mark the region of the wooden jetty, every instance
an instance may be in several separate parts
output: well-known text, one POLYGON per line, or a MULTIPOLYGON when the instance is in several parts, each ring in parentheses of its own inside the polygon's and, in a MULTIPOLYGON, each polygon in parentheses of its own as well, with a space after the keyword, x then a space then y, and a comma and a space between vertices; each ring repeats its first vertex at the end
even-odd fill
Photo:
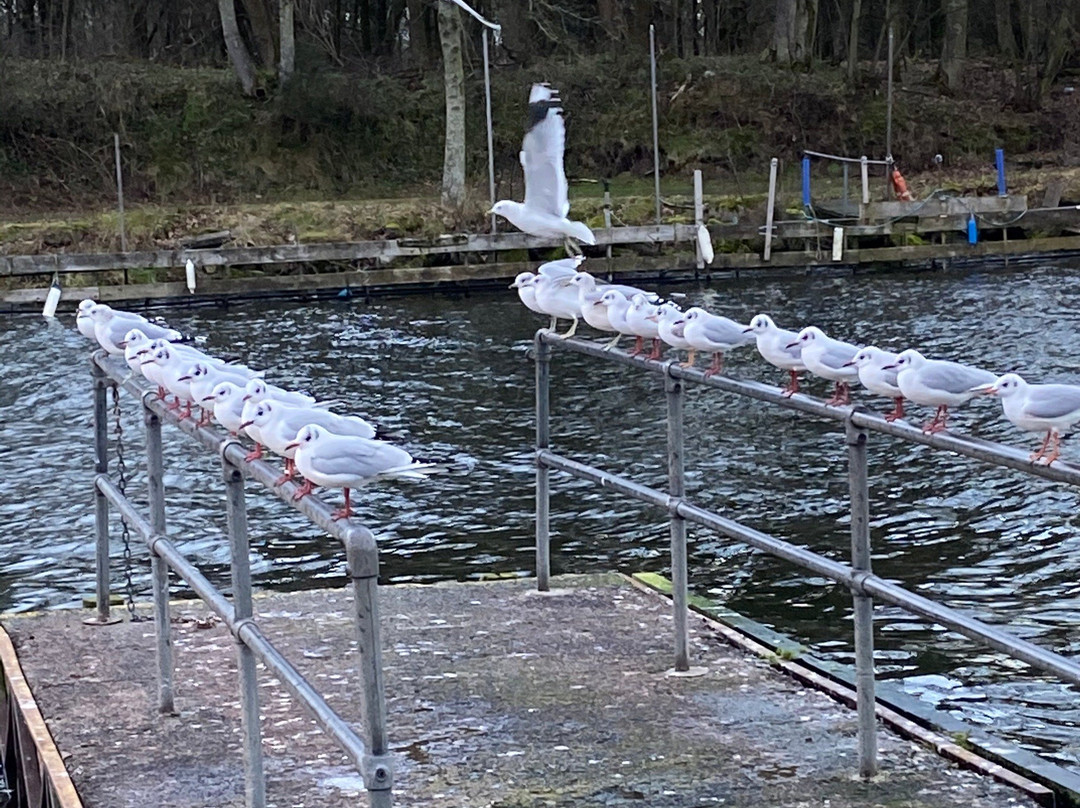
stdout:
MULTIPOLYGON (((720 624, 696 615, 689 624, 693 663, 690 675, 672 675, 671 666, 671 608, 667 599, 622 575, 556 576, 550 593, 537 593, 531 580, 389 586, 380 595, 390 736, 395 762, 394 804, 413 806, 571 806, 830 805, 836 808, 898 803, 915 808, 993 808, 1049 804, 1049 790, 967 755, 966 761, 1009 780, 1009 785, 946 761, 932 750, 960 750, 956 743, 907 722, 920 743, 887 731, 879 734, 883 776, 864 782, 854 777, 854 717, 848 708, 798 681, 737 646, 754 647, 720 624)), ((0 654, 6 686, 0 750, 10 749, 14 724, 19 754, 4 766, 31 768, 20 805, 78 808, 243 806, 244 794, 234 640, 200 602, 175 602, 176 715, 158 714, 152 623, 84 624, 82 611, 64 610, 2 618, 19 656, 0 654), (18 665, 34 698, 26 697, 18 665)), ((260 680, 269 805, 340 806, 364 804, 363 787, 348 760, 263 670, 260 680)), ((356 651, 347 590, 333 589, 263 594, 254 599, 259 622, 348 720, 357 720, 356 651)), ((845 699, 844 687, 829 683, 835 698, 845 699)), ((793 674, 798 661, 780 663, 793 674)))
MULTIPOLYGON (((596 247, 587 248, 595 273, 672 277, 762 271, 816 270, 825 267, 859 268, 886 265, 943 268, 959 260, 1080 252, 1080 209, 1072 205, 1031 208, 1022 195, 960 197, 940 195, 912 201, 822 202, 796 218, 752 216, 733 222, 708 221, 699 191, 693 222, 599 228, 596 247), (698 242, 699 228, 705 228, 716 254, 710 265, 705 263, 698 242), (969 242, 968 223, 975 217, 978 242, 969 242)), ((514 232, 445 235, 434 239, 396 239, 338 243, 311 243, 229 247, 227 231, 183 240, 175 249, 83 254, 0 255, 0 306, 10 311, 39 309, 54 275, 68 291, 62 305, 72 307, 82 296, 104 301, 211 301, 234 297, 298 295, 366 294, 405 287, 462 287, 509 278, 559 254, 561 242, 514 232), (151 282, 125 283, 132 270, 157 270, 159 275, 151 282), (192 293, 184 281, 183 268, 189 259, 196 265, 197 286, 192 293)))

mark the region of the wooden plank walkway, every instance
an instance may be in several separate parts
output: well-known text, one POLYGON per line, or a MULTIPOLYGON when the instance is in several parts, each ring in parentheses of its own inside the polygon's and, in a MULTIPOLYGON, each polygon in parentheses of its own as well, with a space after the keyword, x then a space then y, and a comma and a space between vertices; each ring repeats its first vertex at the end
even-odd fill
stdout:
MULTIPOLYGON (((390 736, 396 759, 395 805, 427 807, 624 806, 830 806, 834 808, 899 805, 909 808, 997 808, 1036 805, 1019 791, 949 763, 925 748, 884 730, 880 737, 882 775, 866 783, 855 778, 855 713, 725 643, 713 623, 691 616, 691 655, 702 676, 672 676, 671 603, 612 575, 557 577, 552 594, 535 593, 533 580, 385 587, 380 592, 390 736)), ((200 604, 185 601, 174 610, 178 716, 157 715, 153 624, 128 622, 106 627, 84 626, 79 612, 59 611, 4 618, 31 686, 85 804, 90 808, 242 806, 243 802, 235 643, 220 626, 210 625, 200 604)), ((356 652, 345 588, 264 595, 255 600, 260 625, 349 720, 355 720, 358 697, 351 674, 356 652)), ((276 806, 340 806, 364 804, 360 782, 344 758, 265 674, 260 687, 270 803, 276 806)))

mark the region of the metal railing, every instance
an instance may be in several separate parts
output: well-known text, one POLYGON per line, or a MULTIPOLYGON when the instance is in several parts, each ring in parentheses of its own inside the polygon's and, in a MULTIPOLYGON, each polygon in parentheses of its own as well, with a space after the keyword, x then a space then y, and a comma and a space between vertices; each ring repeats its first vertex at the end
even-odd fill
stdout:
POLYGON ((142 378, 133 377, 125 363, 98 350, 92 357, 91 369, 94 380, 95 477, 97 616, 86 622, 110 623, 109 586, 109 506, 114 506, 129 528, 145 541, 151 553, 153 597, 158 667, 159 712, 174 714, 172 649, 169 610, 169 569, 176 573, 227 626, 237 642, 245 782, 246 808, 264 808, 266 799, 255 662, 261 662, 309 712, 315 721, 352 760, 363 779, 373 808, 390 808, 393 776, 388 748, 377 589, 379 562, 375 538, 367 528, 350 522, 334 522, 330 508, 315 495, 292 502, 296 484, 273 485, 280 471, 260 460, 245 462, 246 449, 235 439, 222 437, 221 432, 175 417, 142 378), (358 638, 363 737, 329 706, 325 699, 264 635, 253 613, 244 478, 256 481, 344 544, 358 638), (230 540, 231 602, 166 537, 161 428, 164 419, 220 456, 225 490, 227 532, 230 540), (140 400, 146 428, 146 452, 150 518, 144 517, 108 475, 109 443, 106 398, 109 387, 123 388, 140 400))
POLYGON ((854 597, 854 636, 858 721, 859 773, 866 778, 877 771, 872 615, 874 598, 929 620, 1073 684, 1080 684, 1080 664, 874 575, 871 568, 867 448, 869 433, 875 432, 967 456, 983 462, 1019 470, 1038 477, 1080 486, 1080 467, 1058 461, 1052 466, 1033 465, 1024 451, 993 442, 949 434, 928 434, 903 422, 886 422, 883 417, 850 407, 838 408, 802 394, 785 397, 778 388, 723 376, 706 377, 701 370, 681 367, 674 361, 654 361, 580 339, 564 339, 545 329, 535 335, 534 351, 536 382, 536 561, 538 590, 547 591, 550 578, 549 471, 555 469, 664 509, 670 513, 671 569, 675 632, 675 669, 688 671, 686 521, 694 522, 847 587, 854 597), (695 505, 685 498, 683 464, 683 411, 685 382, 711 387, 845 424, 844 435, 847 447, 851 518, 851 564, 843 564, 695 505), (669 490, 659 490, 550 451, 549 389, 551 356, 553 347, 664 375, 667 409, 669 490))

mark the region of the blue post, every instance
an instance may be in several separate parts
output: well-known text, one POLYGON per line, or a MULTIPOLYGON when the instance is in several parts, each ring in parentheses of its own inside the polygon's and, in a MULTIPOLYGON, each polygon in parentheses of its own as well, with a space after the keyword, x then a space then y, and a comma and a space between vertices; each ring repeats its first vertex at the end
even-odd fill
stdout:
POLYGON ((967 232, 969 244, 974 245, 978 243, 978 232, 976 220, 974 214, 970 214, 968 223, 967 224, 967 232))
POLYGON ((802 163, 802 190, 803 204, 804 208, 809 208, 811 204, 810 187, 810 157, 804 156, 802 163))
POLYGON ((1005 173, 1004 152, 1002 148, 995 149, 996 156, 997 176, 998 192, 999 196, 1007 196, 1005 173))

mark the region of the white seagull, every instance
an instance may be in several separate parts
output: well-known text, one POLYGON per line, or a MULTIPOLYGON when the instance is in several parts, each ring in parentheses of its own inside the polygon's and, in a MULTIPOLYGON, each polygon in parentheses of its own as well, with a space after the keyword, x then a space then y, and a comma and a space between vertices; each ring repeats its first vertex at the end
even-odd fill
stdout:
POLYGON ((1009 373, 998 378, 986 392, 1001 397, 1005 417, 1022 430, 1037 432, 1046 431, 1046 436, 1039 450, 1030 456, 1032 463, 1044 458, 1046 466, 1052 464, 1060 455, 1061 432, 1080 421, 1080 386, 1065 384, 1030 384, 1017 374, 1009 373))
POLYGON ((726 317, 712 314, 700 307, 691 307, 685 315, 684 337, 691 347, 690 363, 693 364, 693 353, 698 350, 713 352, 713 364, 704 372, 706 377, 722 373, 725 353, 753 341, 754 337, 747 333, 744 326, 726 317))
POLYGON ((787 346, 788 348, 801 347, 801 360, 808 370, 815 375, 835 382, 834 395, 826 401, 826 405, 838 406, 850 404, 850 382, 858 378, 858 369, 851 363, 859 350, 857 346, 829 337, 817 326, 808 326, 800 331, 795 341, 787 346))
POLYGON ((649 301, 645 294, 638 294, 633 296, 631 303, 626 315, 626 323, 629 330, 637 339, 634 351, 630 355, 635 356, 644 351, 644 339, 652 339, 652 351, 647 358, 655 360, 660 357, 661 347, 658 326, 658 307, 649 301))
POLYGON ((93 319, 90 314, 90 310, 97 304, 93 299, 85 299, 80 302, 77 310, 76 319, 76 325, 79 332, 85 337, 92 340, 96 339, 94 328, 95 324, 93 319))
POLYGON ((238 435, 243 421, 244 389, 230 382, 226 381, 218 384, 209 395, 204 397, 198 404, 205 409, 209 407, 215 419, 233 435, 238 435))
POLYGON ((502 216, 524 232, 541 237, 564 237, 568 252, 581 252, 572 246, 570 238, 595 246, 595 236, 585 224, 567 219, 569 208, 567 184, 564 168, 565 126, 558 92, 546 84, 533 84, 530 92, 526 130, 519 158, 524 172, 525 192, 523 203, 507 200, 497 201, 489 212, 502 216))
MULTIPOLYGON (((684 336, 681 328, 685 325, 684 314, 677 305, 669 301, 659 307, 656 319, 658 327, 659 338, 665 343, 677 350, 692 351, 691 346, 684 336)), ((683 368, 691 365, 691 361, 680 363, 683 368)))
POLYGON ((305 479, 305 484, 293 497, 299 499, 311 492, 313 486, 344 488, 344 507, 333 514, 334 520, 351 517, 350 489, 356 489, 376 480, 406 478, 421 479, 443 468, 435 464, 418 462, 406 451, 383 441, 351 436, 336 435, 313 423, 301 428, 287 448, 295 453, 295 466, 305 479))
POLYGON ((790 396, 799 391, 798 372, 807 369, 801 358, 801 346, 797 344, 792 346, 798 336, 795 332, 777 327, 769 315, 759 314, 753 318, 746 330, 755 334, 758 351, 766 361, 783 370, 788 370, 790 377, 789 384, 781 390, 784 395, 790 396))
POLYGON ((872 346, 868 346, 859 350, 850 363, 857 369, 859 380, 865 388, 876 394, 892 398, 895 405, 894 410, 884 415, 886 421, 891 422, 904 417, 904 397, 896 382, 897 372, 895 365, 898 355, 872 346))
POLYGON ((904 397, 918 404, 938 407, 934 418, 923 427, 924 432, 934 433, 945 431, 949 406, 958 406, 968 401, 995 381, 997 377, 993 373, 951 361, 927 359, 915 349, 907 349, 899 354, 895 363, 884 368, 897 370, 897 384, 904 397))
POLYGON ((560 336, 567 338, 575 335, 581 312, 576 288, 565 284, 561 280, 544 275, 538 275, 534 282, 536 304, 541 311, 551 317, 550 330, 555 331, 558 319, 566 319, 574 321, 566 333, 560 336))

